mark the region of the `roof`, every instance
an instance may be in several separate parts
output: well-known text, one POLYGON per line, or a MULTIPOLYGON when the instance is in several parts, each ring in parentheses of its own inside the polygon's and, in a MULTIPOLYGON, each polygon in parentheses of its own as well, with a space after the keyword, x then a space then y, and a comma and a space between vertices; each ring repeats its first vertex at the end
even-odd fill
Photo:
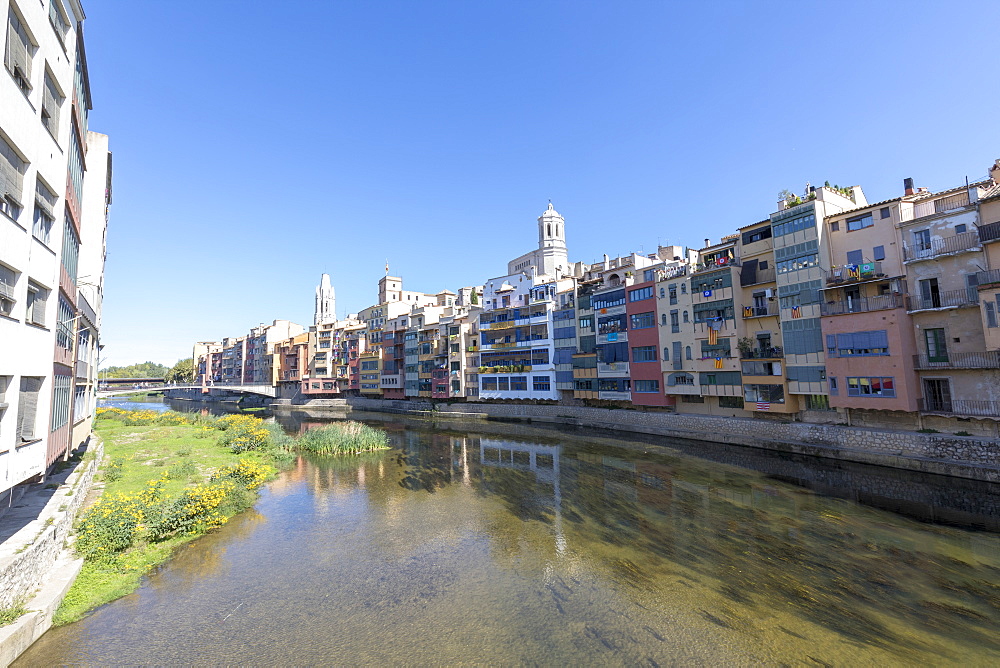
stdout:
POLYGON ((746 225, 747 226, 738 227, 737 230, 746 230, 757 226, 763 224, 770 224, 771 222, 769 218, 757 222, 746 225))
POLYGON ((837 217, 863 210, 882 206, 894 202, 902 201, 903 196, 893 198, 877 202, 868 204, 864 206, 839 212, 825 216, 826 219, 837 217))

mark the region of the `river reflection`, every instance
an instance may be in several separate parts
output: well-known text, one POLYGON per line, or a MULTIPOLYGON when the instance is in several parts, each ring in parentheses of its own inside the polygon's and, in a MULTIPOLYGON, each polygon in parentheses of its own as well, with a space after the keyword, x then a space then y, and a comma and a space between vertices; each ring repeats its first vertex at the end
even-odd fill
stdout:
MULTIPOLYGON (((136 593, 99 610, 81 622, 48 632, 18 664, 352 664, 535 663, 636 665, 697 664, 930 664, 995 665, 1000 661, 1000 543, 998 534, 919 522, 782 482, 759 472, 650 445, 504 425, 484 425, 479 433, 423 427, 411 421, 383 421, 394 450, 359 458, 302 458, 266 489, 256 507, 219 531, 185 547, 136 593)), ((996 507, 996 487, 979 486, 983 509, 996 507)), ((970 525, 994 526, 997 518, 961 511, 970 525)), ((885 488, 902 478, 889 476, 885 488)))

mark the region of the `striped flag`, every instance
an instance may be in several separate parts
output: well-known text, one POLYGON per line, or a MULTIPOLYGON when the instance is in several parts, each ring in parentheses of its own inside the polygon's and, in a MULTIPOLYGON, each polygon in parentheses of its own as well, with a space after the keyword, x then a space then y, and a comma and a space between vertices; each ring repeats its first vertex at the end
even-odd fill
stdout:
POLYGON ((801 313, 800 306, 793 306, 791 310, 791 315, 793 319, 801 318, 801 313))
POLYGON ((769 410, 770 406, 770 402, 757 402, 756 405, 756 410, 769 410))
POLYGON ((752 317, 753 313, 753 311, 752 307, 748 306, 744 306, 743 309, 743 313, 744 317, 752 317))
POLYGON ((718 341, 718 331, 711 326, 710 323, 708 334, 708 341, 709 345, 717 345, 718 341))
POLYGON ((715 368, 718 369, 722 369, 723 367, 723 362, 721 357, 717 357, 716 359, 715 357, 715 368))

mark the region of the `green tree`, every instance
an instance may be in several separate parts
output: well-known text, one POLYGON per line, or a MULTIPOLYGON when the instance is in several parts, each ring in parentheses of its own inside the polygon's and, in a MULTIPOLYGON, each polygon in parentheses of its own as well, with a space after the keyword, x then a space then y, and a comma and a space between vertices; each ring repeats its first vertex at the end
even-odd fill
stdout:
POLYGON ((147 362, 134 364, 125 366, 113 366, 107 367, 101 370, 101 376, 109 378, 163 378, 169 369, 164 365, 148 361, 147 362))
POLYGON ((187 383, 193 382, 195 377, 194 367, 192 358, 186 358, 178 361, 165 375, 166 382, 187 383))

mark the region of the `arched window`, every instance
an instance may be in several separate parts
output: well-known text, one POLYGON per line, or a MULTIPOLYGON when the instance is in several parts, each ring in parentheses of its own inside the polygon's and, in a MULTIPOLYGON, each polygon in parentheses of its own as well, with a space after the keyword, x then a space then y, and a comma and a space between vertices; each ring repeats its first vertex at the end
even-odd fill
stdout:
POLYGON ((560 225, 556 224, 556 236, 559 236, 559 226, 560 225))
POLYGON ((665 290, 662 286, 659 291, 659 296, 660 298, 664 298, 665 296, 665 290))
POLYGON ((547 224, 547 234, 548 236, 552 236, 551 224, 547 224))
POLYGON ((662 360, 665 361, 669 361, 669 351, 668 347, 664 347, 663 350, 663 355, 662 360))
POLYGON ((692 357, 692 353, 691 348, 690 346, 686 346, 685 351, 686 359, 691 361, 692 357))
POLYGON ((688 311, 684 311, 683 314, 683 321, 684 323, 688 323, 689 321, 688 311))
POLYGON ((667 316, 664 312, 664 314, 661 314, 661 325, 664 325, 664 327, 667 323, 667 316))

